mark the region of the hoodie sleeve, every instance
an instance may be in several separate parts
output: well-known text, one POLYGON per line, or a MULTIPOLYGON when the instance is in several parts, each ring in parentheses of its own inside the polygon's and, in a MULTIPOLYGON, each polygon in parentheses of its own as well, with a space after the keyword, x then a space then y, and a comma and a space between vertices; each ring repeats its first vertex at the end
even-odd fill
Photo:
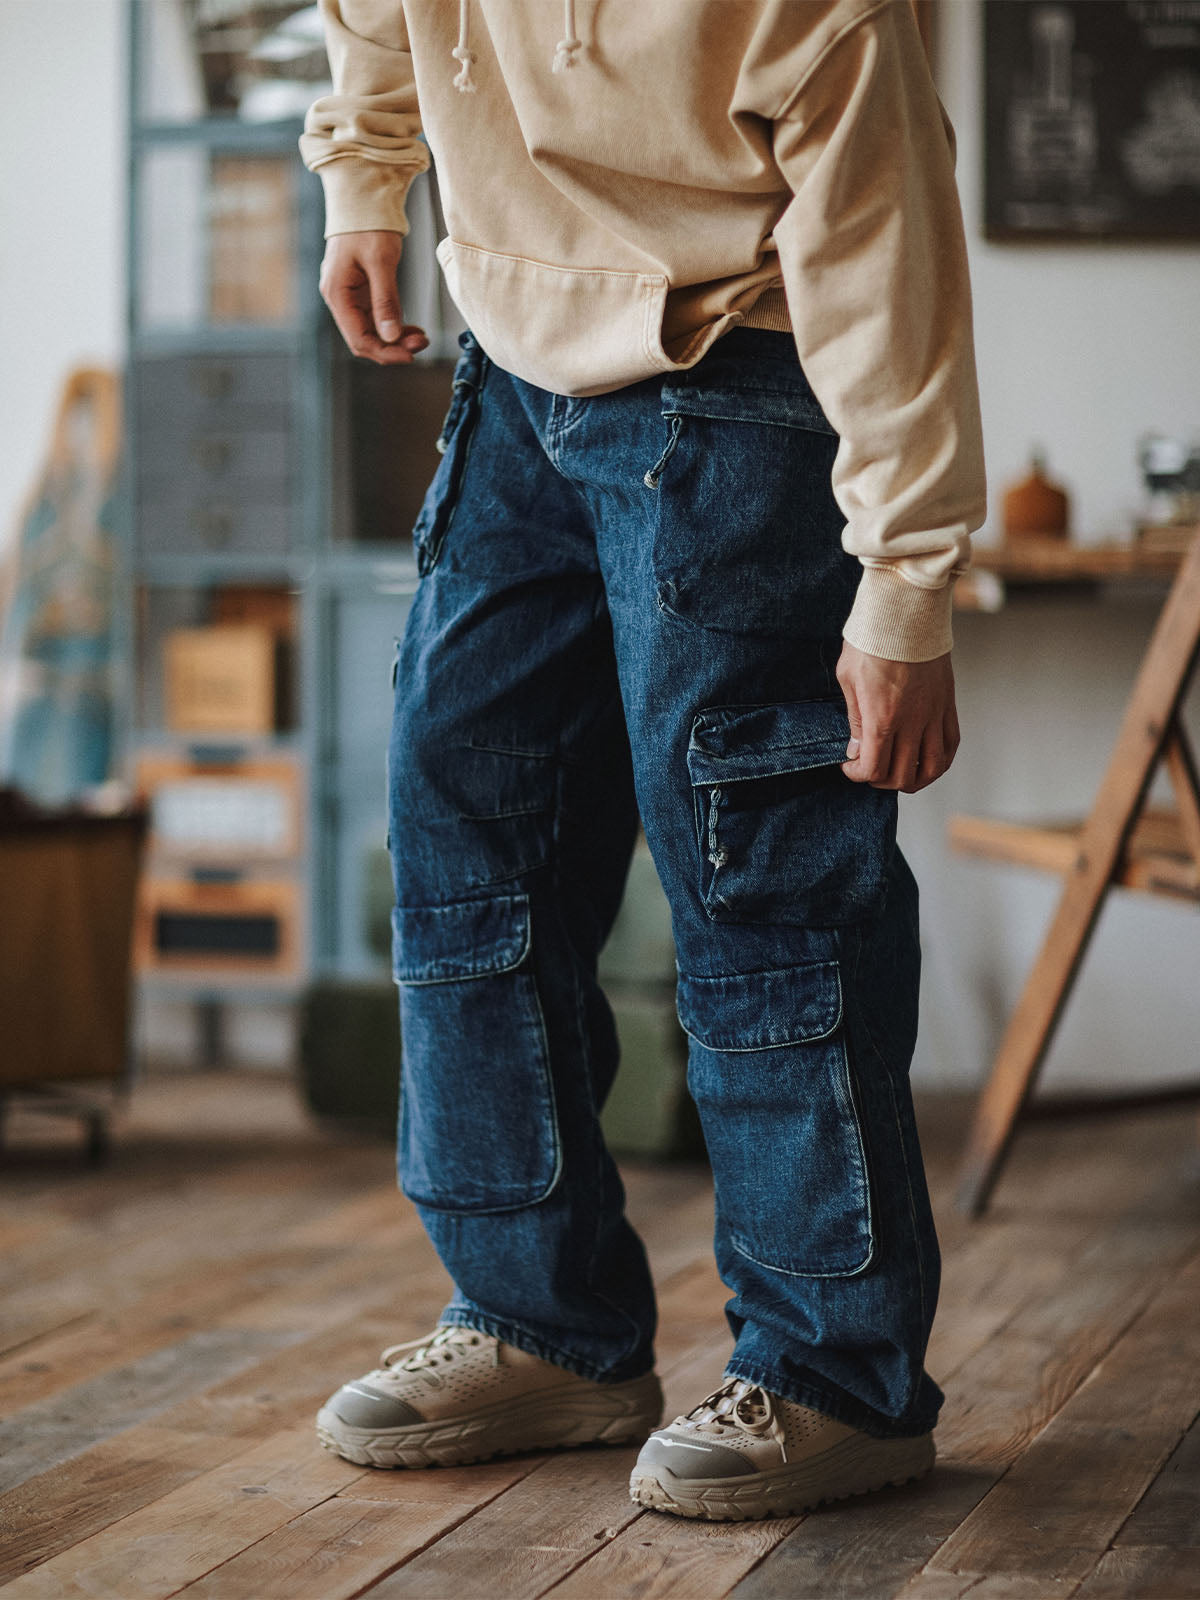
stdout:
POLYGON ((430 165, 429 151, 422 139, 414 76, 401 0, 319 0, 333 82, 333 93, 317 100, 308 111, 299 144, 302 159, 323 181, 326 215, 325 236, 360 230, 388 230, 408 234, 405 200, 413 179, 430 165))
POLYGON ((832 474, 832 491, 847 521, 841 542, 865 569, 843 635, 864 652, 896 660, 929 660, 950 649, 952 581, 970 562, 970 536, 986 515, 986 491, 965 238, 954 176, 954 133, 935 90, 908 0, 886 0, 861 14, 830 41, 773 118, 774 156, 793 194, 774 232, 800 361, 840 441, 832 474))

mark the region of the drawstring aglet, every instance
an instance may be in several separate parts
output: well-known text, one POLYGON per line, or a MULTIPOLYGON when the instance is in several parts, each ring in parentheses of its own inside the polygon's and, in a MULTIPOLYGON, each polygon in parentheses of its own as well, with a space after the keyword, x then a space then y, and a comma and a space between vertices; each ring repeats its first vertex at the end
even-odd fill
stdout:
POLYGON ((574 65, 574 55, 581 47, 581 42, 576 33, 574 6, 574 0, 564 0, 564 12, 563 16, 564 36, 558 41, 551 71, 556 72, 564 71, 574 65))
POLYGON ((461 69, 453 80, 454 87, 461 92, 476 92, 477 86, 473 80, 470 71, 471 65, 476 59, 475 53, 465 46, 458 46, 453 49, 452 54, 454 58, 462 63, 461 69))

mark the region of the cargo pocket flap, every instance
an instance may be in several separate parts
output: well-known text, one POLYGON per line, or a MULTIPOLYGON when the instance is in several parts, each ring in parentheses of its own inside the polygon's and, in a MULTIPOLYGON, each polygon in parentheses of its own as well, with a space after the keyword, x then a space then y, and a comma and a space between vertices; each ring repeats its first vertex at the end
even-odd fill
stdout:
POLYGON ((661 409, 664 415, 691 415, 725 421, 761 423, 790 427, 836 435, 815 395, 796 367, 793 376, 774 386, 765 378, 747 386, 714 376, 695 381, 668 381, 661 391, 661 409))
POLYGON ((824 962, 752 973, 710 977, 680 975, 677 991, 677 1012, 684 1031, 706 1048, 717 1051, 745 1052, 777 1048, 821 1039, 835 1032, 842 1019, 842 993, 837 962, 824 962))
POLYGON ((843 763, 851 730, 845 704, 840 700, 814 700, 704 711, 694 720, 688 753, 688 765, 692 786, 709 786, 773 776, 843 763))
POLYGON ((392 911, 393 979, 398 983, 421 985, 484 977, 510 971, 524 960, 530 945, 529 895, 519 894, 437 906, 395 906, 392 911))

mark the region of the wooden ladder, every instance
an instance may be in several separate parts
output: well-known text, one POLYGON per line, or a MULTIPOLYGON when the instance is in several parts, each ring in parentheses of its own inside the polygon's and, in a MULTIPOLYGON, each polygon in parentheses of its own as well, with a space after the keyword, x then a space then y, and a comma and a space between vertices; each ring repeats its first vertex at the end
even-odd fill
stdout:
POLYGON ((956 851, 1060 873, 1065 880, 1055 916, 1001 1043, 977 1109, 961 1168, 958 1205, 975 1217, 985 1209, 1078 972, 1109 888, 1114 885, 1200 904, 1200 784, 1196 761, 1180 719, 1181 704, 1200 652, 1200 528, 1193 537, 1156 626, 1126 709, 1113 753, 1089 815, 1080 824, 1023 825, 965 816, 950 819, 949 838, 956 851), (1160 762, 1166 766, 1174 796, 1174 811, 1147 807, 1147 795, 1160 762))

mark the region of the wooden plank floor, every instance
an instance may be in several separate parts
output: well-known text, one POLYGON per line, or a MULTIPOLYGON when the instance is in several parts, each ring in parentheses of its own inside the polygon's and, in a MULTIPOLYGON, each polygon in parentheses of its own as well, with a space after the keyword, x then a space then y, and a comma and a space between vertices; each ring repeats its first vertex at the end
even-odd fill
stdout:
MULTIPOLYGON (((929 1366, 947 1390, 937 1473, 924 1482, 786 1521, 709 1527, 635 1509, 625 1490, 633 1450, 574 1451, 422 1473, 363 1471, 319 1449, 311 1432, 314 1409, 337 1384, 373 1365, 383 1345, 427 1332, 446 1297, 447 1281, 394 1183, 391 1148, 332 1135, 311 1125, 288 1082, 260 1074, 151 1077, 137 1088, 105 1170, 82 1165, 68 1129, 13 1117, 0 1178, 0 1587, 5 1597, 244 1600, 427 1597, 431 1600, 807 1599, 1167 1600, 1200 1594, 1200 1192, 1195 1110, 1158 1108, 1106 1119, 1039 1122, 1024 1131, 989 1218, 969 1224, 948 1208, 966 1104, 946 1098, 922 1104, 922 1127, 945 1253, 943 1296, 929 1366)), ((728 1348, 711 1251, 708 1176, 695 1167, 628 1166, 631 1215, 646 1237, 662 1298, 659 1361, 672 1413, 692 1405, 719 1377, 728 1348)))

